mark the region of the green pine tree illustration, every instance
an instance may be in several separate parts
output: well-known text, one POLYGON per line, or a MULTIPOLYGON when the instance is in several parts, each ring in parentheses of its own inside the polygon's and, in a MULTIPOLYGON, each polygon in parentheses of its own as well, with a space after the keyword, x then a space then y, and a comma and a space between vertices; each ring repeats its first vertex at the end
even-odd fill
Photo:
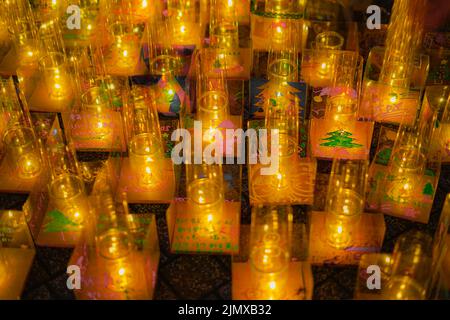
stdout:
POLYGON ((321 139, 321 140, 328 141, 321 144, 319 146, 334 147, 357 148, 362 147, 362 145, 361 144, 353 143, 354 138, 351 138, 352 134, 352 133, 342 130, 338 130, 333 132, 329 132, 326 134, 330 137, 321 139))
POLYGON ((57 210, 53 210, 48 213, 48 216, 50 220, 45 224, 44 231, 47 232, 59 232, 76 231, 79 224, 76 223, 72 221, 64 215, 64 214, 57 210))
POLYGON ((434 189, 431 183, 428 182, 425 186, 422 193, 425 195, 430 195, 431 197, 434 193, 434 189))

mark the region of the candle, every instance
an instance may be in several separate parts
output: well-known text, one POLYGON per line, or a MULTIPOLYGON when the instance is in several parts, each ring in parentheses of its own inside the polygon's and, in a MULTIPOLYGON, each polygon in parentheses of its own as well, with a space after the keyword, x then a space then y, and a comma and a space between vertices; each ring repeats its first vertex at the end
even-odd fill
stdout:
POLYGON ((348 94, 345 93, 330 97, 329 97, 327 101, 326 110, 326 117, 330 119, 334 122, 341 127, 347 127, 352 126, 357 119, 357 99, 350 97, 348 94))
POLYGON ((50 202, 53 208, 61 213, 73 223, 72 227, 79 228, 83 226, 89 212, 89 205, 87 197, 85 193, 84 183, 82 179, 75 175, 66 173, 58 176, 49 183, 49 190, 50 202))
POLYGON ((352 244, 352 238, 356 227, 360 220, 360 216, 363 210, 363 201, 360 195, 357 194, 351 190, 340 190, 342 191, 330 200, 333 204, 327 208, 326 224, 327 240, 330 245, 338 249, 344 249, 352 244))
POLYGON ((132 138, 129 145, 129 152, 131 167, 138 180, 138 184, 143 187, 156 187, 163 179, 163 174, 162 167, 163 153, 162 144, 158 136, 148 133, 141 133, 132 138))
POLYGON ((430 236, 424 233, 417 231, 411 231, 400 236, 395 245, 392 257, 393 262, 391 278, 387 284, 383 294, 384 299, 401 300, 422 300, 426 298, 427 291, 429 282, 431 278, 432 266, 432 240, 430 236))
POLYGON ((83 111, 85 112, 84 116, 89 123, 90 123, 89 128, 92 128, 93 132, 96 137, 104 138, 108 136, 112 135, 113 131, 112 113, 109 102, 109 97, 107 91, 99 87, 92 87, 83 94, 81 98, 82 106, 83 111))
POLYGON ((236 9, 233 1, 213 1, 211 7, 210 26, 211 46, 217 48, 227 50, 234 49, 238 49, 239 45, 238 24, 235 11, 236 9))
POLYGON ((327 31, 318 34, 315 39, 314 45, 317 52, 317 73, 320 78, 332 78, 337 56, 333 51, 336 50, 341 50, 344 43, 344 39, 339 33, 332 31, 327 31))
POLYGON ((185 0, 180 1, 178 0, 168 0, 167 3, 168 9, 168 13, 172 26, 174 41, 175 43, 179 42, 183 43, 188 39, 192 39, 194 42, 193 36, 193 32, 196 31, 196 12, 195 1, 185 0))
POLYGON ((387 196, 393 201, 402 204, 410 202, 414 197, 417 191, 417 187, 421 182, 425 168, 426 160, 425 154, 423 153, 421 141, 423 138, 415 128, 411 128, 403 125, 399 130, 388 166, 388 175, 387 173, 385 188, 387 196))
POLYGON ((289 256, 288 252, 279 246, 270 242, 272 241, 267 241, 267 242, 259 246, 253 248, 250 257, 251 277, 251 290, 249 293, 249 299, 271 300, 282 299, 286 297, 286 289, 288 280, 289 266, 289 256))
POLYGON ((364 209, 364 199, 368 166, 367 161, 361 160, 348 160, 334 159, 330 177, 326 202, 326 216, 325 225, 328 244, 337 249, 344 249, 352 245, 353 237, 354 233, 364 209))
POLYGON ((220 124, 224 121, 228 119, 228 98, 225 92, 217 91, 209 91, 205 93, 205 94, 198 98, 198 103, 197 120, 202 121, 202 127, 208 130, 213 129, 217 129, 220 124))
POLYGON ((113 52, 113 58, 115 59, 115 63, 121 68, 135 67, 140 57, 140 38, 142 30, 142 26, 137 24, 130 24, 119 22, 115 22, 112 27, 112 33, 114 37, 114 42, 112 50, 113 52))
POLYGON ((221 221, 223 224, 224 196, 223 175, 221 165, 191 164, 186 164, 187 174, 187 196, 189 206, 195 216, 199 217, 200 221, 200 225, 198 237, 209 237, 217 234, 221 221))
POLYGON ((27 66, 36 65, 38 61, 40 54, 40 46, 37 35, 37 31, 34 25, 27 21, 19 20, 12 28, 8 29, 14 42, 16 54, 18 55, 18 62, 20 66, 27 66))
POLYGON ((14 126, 6 131, 3 140, 5 144, 6 154, 6 160, 10 167, 17 176, 22 179, 28 179, 33 178, 40 174, 42 167, 42 161, 36 138, 32 129, 25 127, 18 127, 14 126))
POLYGON ((66 63, 64 54, 52 52, 42 58, 41 58, 39 62, 44 73, 44 77, 46 82, 48 93, 49 91, 50 98, 58 100, 65 99, 72 94, 72 89, 68 72, 66 68, 66 63))
POLYGON ((117 228, 111 228, 96 237, 97 248, 99 256, 104 259, 105 270, 109 277, 107 287, 112 290, 121 292, 126 291, 133 287, 133 278, 135 277, 132 262, 133 241, 128 231, 117 228))

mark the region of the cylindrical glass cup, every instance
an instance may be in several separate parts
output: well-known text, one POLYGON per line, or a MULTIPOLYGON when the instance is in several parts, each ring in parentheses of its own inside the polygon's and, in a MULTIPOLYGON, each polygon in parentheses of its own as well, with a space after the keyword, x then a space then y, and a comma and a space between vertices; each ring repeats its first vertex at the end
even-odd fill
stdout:
POLYGON ((71 81, 69 73, 67 69, 65 57, 63 54, 54 52, 50 53, 39 60, 40 65, 43 72, 47 87, 48 92, 51 98, 57 100, 61 99, 65 99, 72 94, 72 88, 71 81))
POLYGON ((329 182, 326 204, 326 226, 327 240, 330 245, 338 249, 342 249, 351 246, 354 233, 363 212, 365 191, 368 167, 367 161, 363 160, 352 160, 334 159, 329 182))
POLYGON ((92 87, 83 94, 81 98, 82 108, 88 118, 89 123, 93 123, 93 130, 97 136, 105 137, 112 134, 113 129, 112 114, 110 107, 110 102, 108 93, 105 89, 98 87, 92 87))
POLYGON ((432 238, 427 234, 417 231, 411 231, 401 236, 396 242, 392 256, 393 260, 392 274, 384 293, 384 299, 401 300, 421 300, 426 299, 428 286, 432 273, 432 238))
POLYGON ((163 171, 162 167, 163 153, 162 145, 160 139, 156 136, 149 133, 144 133, 134 136, 131 140, 129 146, 129 152, 131 167, 133 171, 137 176, 139 185, 143 187, 156 187, 163 179, 163 171))
POLYGON ((121 22, 117 22, 112 25, 111 30, 114 40, 112 48, 112 56, 114 60, 116 65, 121 68, 135 67, 140 57, 140 52, 141 48, 140 43, 141 38, 143 29, 143 25, 121 22))
POLYGON ((423 138, 415 127, 404 126, 400 126, 389 163, 385 187, 386 193, 389 198, 394 201, 401 204, 407 203, 413 199, 417 191, 417 185, 420 184, 426 165, 426 158, 422 141, 423 138))
POLYGON ((389 281, 392 270, 392 256, 388 254, 382 254, 373 253, 369 254, 364 254, 361 258, 358 269, 354 298, 357 300, 374 300, 383 299, 384 290, 389 281), (381 272, 379 282, 380 288, 369 288, 368 281, 370 281, 370 284, 376 286, 378 279, 374 278, 374 283, 369 278, 378 267, 381 272), (374 268, 371 271, 370 267, 374 268))
POLYGON ((188 204, 194 215, 200 219, 201 227, 199 236, 215 234, 217 231, 218 222, 222 221, 223 215, 224 197, 225 199, 222 166, 218 164, 213 164, 209 165, 203 164, 186 164, 186 179, 188 204))
POLYGON ((253 247, 250 256, 250 267, 251 273, 250 277, 251 281, 251 288, 248 294, 249 299, 268 300, 278 300, 286 298, 286 289, 288 281, 289 269, 289 253, 286 249, 274 244, 263 244, 258 246, 253 247))
POLYGON ((6 151, 6 160, 15 175, 22 179, 28 179, 33 178, 40 174, 43 166, 42 160, 36 137, 32 129, 27 127, 14 126, 6 131, 3 140, 6 151))
POLYGON ((14 40, 15 50, 18 57, 18 61, 21 66, 28 66, 37 65, 38 61, 40 57, 40 44, 37 36, 37 32, 35 26, 30 22, 25 20, 21 20, 16 23, 14 27, 9 28, 9 32, 14 40))

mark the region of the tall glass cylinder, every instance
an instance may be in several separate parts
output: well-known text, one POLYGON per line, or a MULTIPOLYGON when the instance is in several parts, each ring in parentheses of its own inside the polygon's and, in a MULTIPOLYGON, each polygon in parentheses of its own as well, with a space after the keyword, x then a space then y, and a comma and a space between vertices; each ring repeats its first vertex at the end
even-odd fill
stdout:
POLYGON ((250 255, 249 259, 251 275, 250 278, 252 286, 248 294, 250 299, 259 299, 270 300, 286 298, 286 289, 288 280, 291 245, 292 217, 292 207, 260 206, 252 208, 252 218, 250 242, 250 255))
POLYGON ((337 249, 343 249, 352 245, 354 234, 363 212, 365 191, 367 178, 368 164, 366 160, 354 160, 334 159, 331 172, 328 189, 326 203, 326 232, 328 244, 337 249))
POLYGON ((137 64, 140 58, 141 45, 141 41, 143 33, 143 25, 127 22, 117 21, 111 27, 111 33, 113 37, 113 44, 111 50, 111 56, 114 60, 114 64, 121 68, 134 68, 137 64))
POLYGON ((426 9, 426 0, 411 1, 405 0, 398 0, 394 2, 391 20, 389 24, 386 41, 386 49, 380 74, 379 81, 392 87, 405 88, 409 87, 415 52, 419 47, 424 28, 424 20, 426 9))
POLYGON ((428 284, 431 279, 432 256, 432 240, 430 236, 418 231, 412 231, 401 236, 396 242, 393 253, 393 264, 391 277, 385 290, 384 298, 388 300, 421 300, 426 299, 428 284))
POLYGON ((65 53, 65 48, 61 28, 59 24, 59 20, 57 19, 47 21, 43 22, 40 26, 38 32, 42 50, 44 53, 48 53, 57 52, 63 54, 65 53))
POLYGON ((212 47, 224 50, 224 51, 237 50, 239 47, 239 39, 238 28, 236 0, 224 1, 212 0, 210 10, 210 43, 212 47))
POLYGON ((37 30, 33 22, 34 21, 24 20, 22 19, 17 21, 11 26, 10 25, 9 31, 11 34, 18 59, 19 65, 24 66, 36 66, 41 55, 40 43, 37 30))
POLYGON ((85 189, 83 180, 78 176, 66 173, 60 176, 50 182, 49 189, 50 202, 54 210, 57 210, 70 220, 74 227, 81 227, 83 224, 89 213, 89 204, 85 189))
POLYGON ((398 203, 403 204, 410 202, 415 197, 417 190, 417 186, 421 183, 426 164, 426 156, 425 147, 423 144, 423 138, 416 126, 401 125, 399 129, 395 143, 392 152, 388 166, 388 172, 386 182, 384 188, 388 197, 392 200, 398 203))
POLYGON ((23 179, 28 179, 33 178, 40 174, 43 168, 43 164, 37 139, 32 129, 28 127, 18 126, 13 126, 4 133, 3 140, 6 152, 6 158, 5 160, 9 165, 13 173, 14 174, 23 179))
POLYGON ((156 187, 164 179, 162 170, 164 155, 164 149, 162 141, 157 111, 148 94, 144 88, 138 87, 133 87, 130 102, 131 109, 127 115, 127 120, 129 124, 128 132, 129 146, 129 156, 132 170, 137 175, 138 184, 142 187, 156 187))
POLYGON ((224 201, 225 196, 224 191, 224 180, 222 168, 221 164, 213 164, 209 165, 205 164, 186 164, 186 190, 189 207, 195 216, 199 217, 202 227, 200 231, 204 235, 205 232, 210 235, 218 232, 218 222, 222 221, 224 201))
POLYGON ((92 87, 83 94, 81 100, 82 104, 83 116, 87 117, 86 119, 91 125, 89 126, 93 131, 96 137, 102 137, 111 136, 114 130, 113 116, 110 104, 108 93, 104 88, 96 87, 92 87))
POLYGON ((71 78, 67 66, 66 60, 63 54, 54 52, 47 55, 41 58, 39 62, 43 73, 49 95, 51 99, 59 100, 66 99, 72 95, 72 89, 71 78))

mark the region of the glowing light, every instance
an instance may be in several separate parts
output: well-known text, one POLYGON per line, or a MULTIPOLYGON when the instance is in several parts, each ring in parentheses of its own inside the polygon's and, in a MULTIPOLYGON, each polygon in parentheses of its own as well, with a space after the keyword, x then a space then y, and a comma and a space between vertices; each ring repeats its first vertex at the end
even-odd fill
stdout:
POLYGON ((121 267, 123 268, 120 268, 118 272, 120 276, 123 276, 124 275, 126 271, 125 268, 121 267))
POLYGON ((275 281, 271 281, 269 284, 270 289, 272 289, 272 290, 276 289, 276 282, 275 281))

